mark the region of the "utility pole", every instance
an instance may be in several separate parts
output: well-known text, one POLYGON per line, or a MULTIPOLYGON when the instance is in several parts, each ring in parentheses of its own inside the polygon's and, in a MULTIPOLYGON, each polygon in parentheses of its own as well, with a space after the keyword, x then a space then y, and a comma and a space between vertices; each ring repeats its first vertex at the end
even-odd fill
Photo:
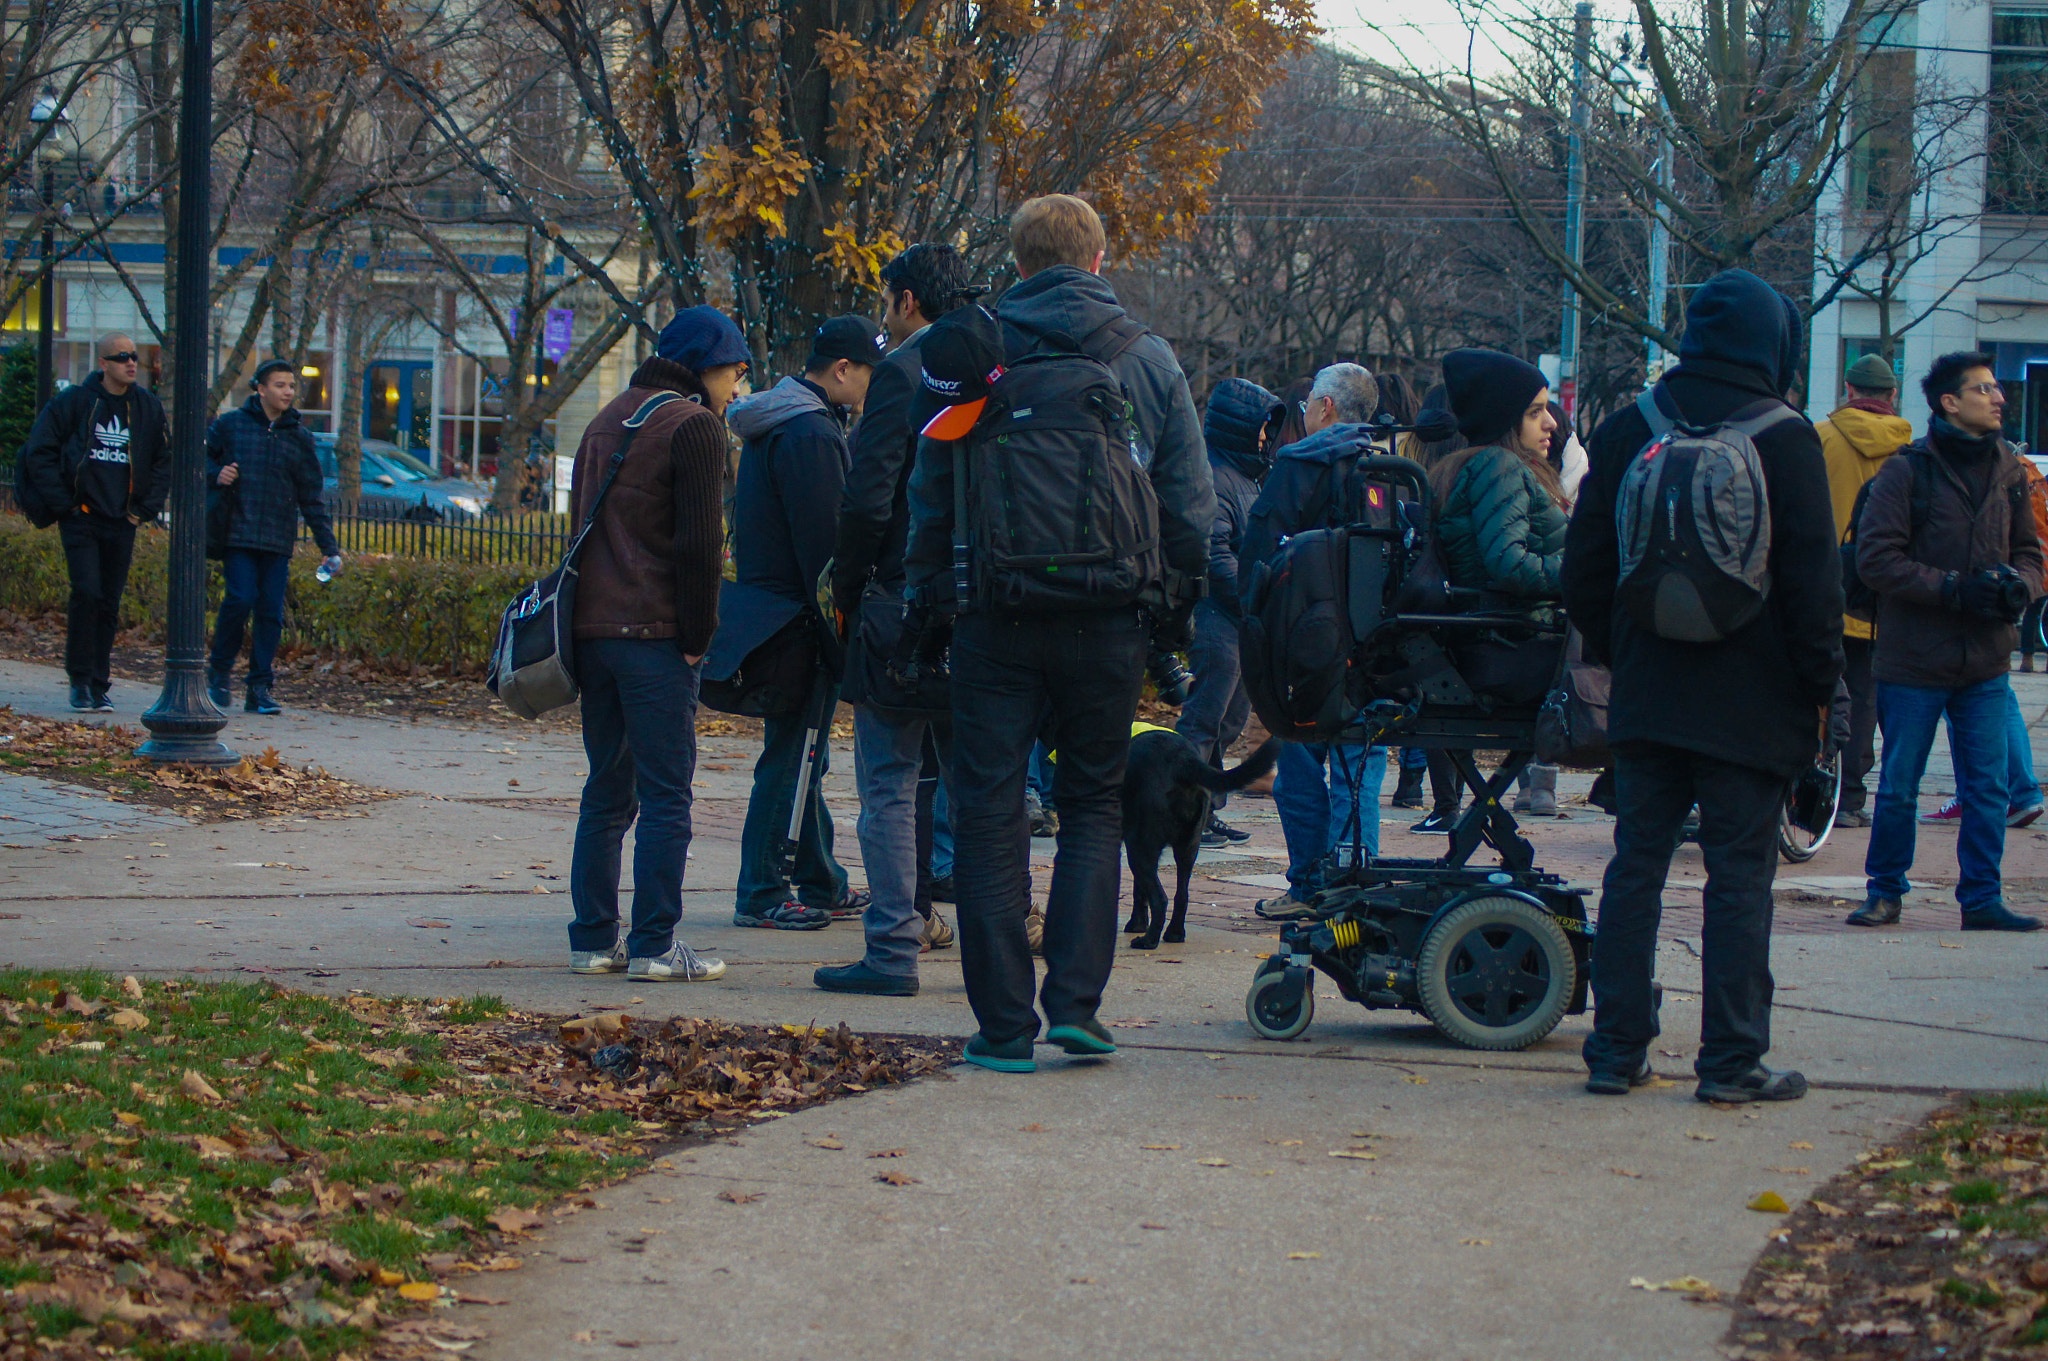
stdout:
MULTIPOLYGON (((1568 148, 1566 243, 1574 270, 1584 263, 1585 141, 1590 110, 1586 96, 1593 9, 1591 0, 1581 0, 1575 5, 1572 98, 1568 148)), ((1560 404, 1569 417, 1575 412, 1580 349, 1581 311, 1575 280, 1568 278, 1564 286, 1562 334, 1560 344, 1560 404)))
MULTIPOLYGON (((1661 200, 1652 212, 1649 234, 1648 290, 1648 319, 1661 327, 1665 322, 1668 285, 1669 229, 1663 213, 1663 205, 1661 200)), ((1655 164, 1655 179, 1659 190, 1668 194, 1671 184, 1671 145, 1667 129, 1667 106, 1660 90, 1656 106, 1657 118, 1658 155, 1655 164)), ((1655 382, 1666 362, 1666 353, 1657 339, 1647 341, 1649 382, 1655 382)))
POLYGON ((182 58, 175 307, 172 333, 175 355, 169 451, 172 462, 165 683, 158 701, 140 720, 152 734, 138 754, 164 763, 232 764, 239 758, 217 739, 227 720, 206 694, 202 670, 205 660, 207 462, 204 451, 209 381, 210 193, 213 39, 212 0, 182 0, 182 58))

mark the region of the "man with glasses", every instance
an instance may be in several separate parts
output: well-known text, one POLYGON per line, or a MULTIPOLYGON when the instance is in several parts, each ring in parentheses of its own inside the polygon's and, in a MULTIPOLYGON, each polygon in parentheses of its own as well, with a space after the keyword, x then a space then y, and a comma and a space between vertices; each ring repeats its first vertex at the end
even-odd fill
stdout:
POLYGON ((109 662, 138 525, 159 515, 169 491, 170 463, 164 450, 165 418, 161 402, 138 381, 140 356, 130 336, 112 333, 97 342, 98 372, 55 395, 40 414, 21 453, 26 493, 23 509, 40 523, 57 523, 70 580, 66 656, 70 707, 79 711, 112 711, 109 662))
POLYGON ((1866 858, 1867 902, 1847 919, 1851 925, 1883 927, 1898 922, 1914 856, 1918 788, 1941 717, 1949 718, 1960 808, 1957 893, 1963 930, 2034 931, 2041 921, 2009 911, 2002 901, 2002 859, 2008 807, 2008 721, 2013 707, 2008 672, 2019 617, 2041 588, 2043 560, 2020 461, 2001 437, 2005 400, 1987 354, 1963 351, 1938 357, 1921 385, 1932 413, 1927 435, 1885 463, 1873 481, 1857 534, 1857 572, 1878 598, 1872 671, 1884 741, 1875 816, 1866 858))

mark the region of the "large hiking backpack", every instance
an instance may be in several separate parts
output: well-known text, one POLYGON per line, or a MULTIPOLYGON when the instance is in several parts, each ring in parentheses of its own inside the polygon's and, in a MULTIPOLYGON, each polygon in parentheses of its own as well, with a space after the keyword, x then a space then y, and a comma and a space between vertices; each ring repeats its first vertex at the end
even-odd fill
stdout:
POLYGON ((1617 601, 1639 624, 1661 638, 1706 643, 1722 641, 1760 614, 1770 590, 1768 567, 1771 527, 1766 481, 1754 439, 1777 425, 1800 419, 1788 406, 1774 399, 1755 404, 1718 423, 1694 427, 1665 413, 1653 388, 1639 396, 1638 406, 1650 428, 1650 439, 1624 470, 1616 495, 1616 528, 1622 556, 1617 601))
POLYGON ((966 525, 973 550, 976 600, 985 607, 1020 613, 1119 606, 1153 598, 1165 578, 1156 494, 1134 448, 1132 402, 1110 364, 1147 332, 1136 322, 1120 317, 1079 342, 1064 334, 1017 331, 1024 341, 1010 348, 1024 351, 994 383, 986 410, 966 446, 966 525))
POLYGON ((1395 607, 1408 575, 1403 569, 1416 536, 1388 487, 1370 483, 1361 488, 1355 523, 1308 530, 1286 538, 1270 558, 1252 567, 1243 594, 1240 657, 1245 691, 1262 723, 1272 735, 1295 741, 1322 741, 1336 736, 1356 720, 1362 695, 1355 693, 1359 647, 1395 607))

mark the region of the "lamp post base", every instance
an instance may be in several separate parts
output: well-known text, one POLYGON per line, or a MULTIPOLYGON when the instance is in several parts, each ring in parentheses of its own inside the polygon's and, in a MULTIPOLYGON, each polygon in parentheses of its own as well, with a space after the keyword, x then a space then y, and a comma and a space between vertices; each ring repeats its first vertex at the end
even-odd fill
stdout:
POLYGON ((196 666, 189 669, 178 667, 168 670, 164 688, 156 704, 141 716, 141 723, 153 735, 137 749, 139 755, 158 762, 225 766, 237 764, 241 757, 218 740, 217 735, 228 721, 207 695, 201 670, 196 666))

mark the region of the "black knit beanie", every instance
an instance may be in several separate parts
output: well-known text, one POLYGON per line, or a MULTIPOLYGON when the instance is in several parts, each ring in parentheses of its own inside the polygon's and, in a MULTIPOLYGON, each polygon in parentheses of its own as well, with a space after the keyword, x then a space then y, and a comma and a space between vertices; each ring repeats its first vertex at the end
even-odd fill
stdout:
POLYGON ((1474 445, 1495 444, 1514 430, 1535 396, 1549 385, 1539 368, 1506 353, 1491 349, 1467 348, 1448 352, 1441 361, 1444 383, 1461 433, 1474 445))

